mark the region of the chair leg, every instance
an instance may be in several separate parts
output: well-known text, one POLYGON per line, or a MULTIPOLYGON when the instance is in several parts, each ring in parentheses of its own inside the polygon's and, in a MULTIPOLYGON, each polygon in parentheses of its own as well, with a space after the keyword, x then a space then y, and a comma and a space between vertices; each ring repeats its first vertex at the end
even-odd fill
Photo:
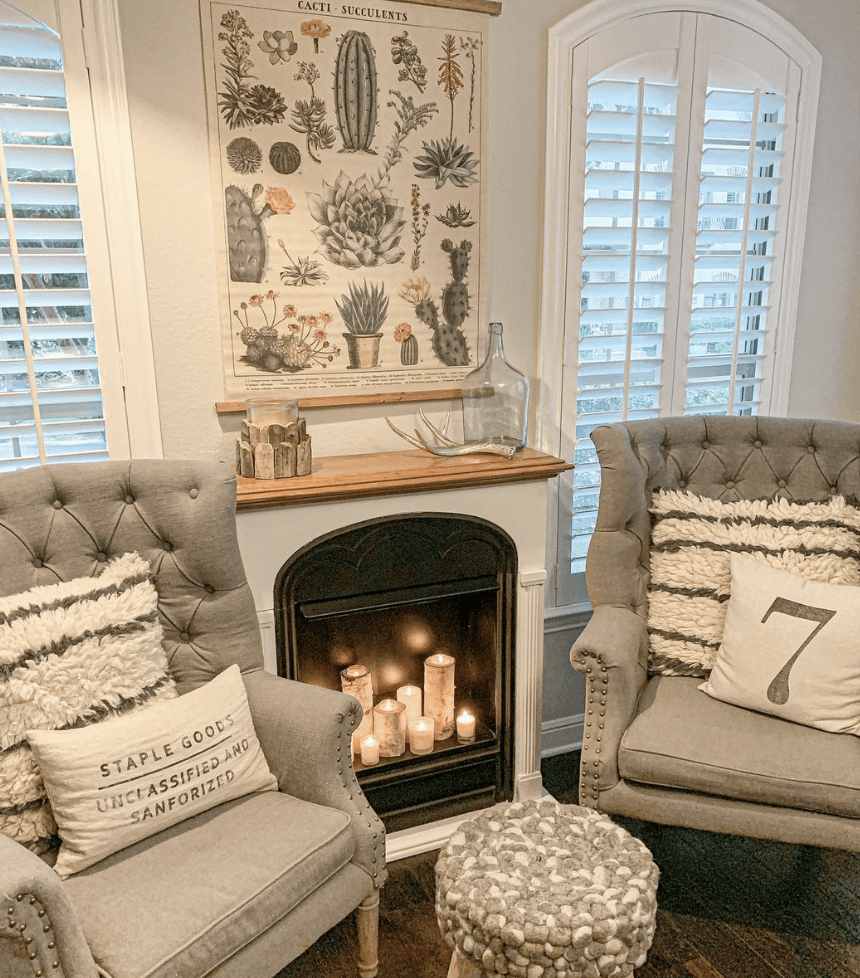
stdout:
POLYGON ((372 894, 364 899, 356 910, 356 921, 358 941, 358 970, 360 978, 375 978, 378 970, 379 890, 375 890, 372 894))

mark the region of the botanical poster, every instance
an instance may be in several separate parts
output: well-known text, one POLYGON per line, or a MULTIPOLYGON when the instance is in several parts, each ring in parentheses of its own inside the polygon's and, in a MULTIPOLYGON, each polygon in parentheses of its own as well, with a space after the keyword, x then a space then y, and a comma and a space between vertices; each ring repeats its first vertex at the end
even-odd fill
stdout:
POLYGON ((222 332, 227 397, 268 390, 324 395, 447 388, 474 368, 484 330, 482 239, 486 217, 485 145, 486 15, 382 0, 367 6, 310 0, 275 0, 265 7, 201 1, 212 155, 220 244, 222 332))

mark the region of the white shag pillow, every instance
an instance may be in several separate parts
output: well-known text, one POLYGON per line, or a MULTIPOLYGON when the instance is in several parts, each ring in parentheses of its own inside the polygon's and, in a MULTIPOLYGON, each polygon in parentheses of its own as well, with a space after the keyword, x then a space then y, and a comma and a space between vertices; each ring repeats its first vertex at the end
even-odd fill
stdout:
POLYGON ((159 704, 141 714, 119 718, 109 723, 62 731, 31 731, 27 734, 43 776, 59 830, 61 845, 54 869, 63 879, 138 841, 219 804, 256 791, 277 789, 277 782, 265 760, 254 729, 239 666, 234 664, 203 686, 172 701, 159 704))
POLYGON ((121 713, 140 711, 156 702, 177 696, 161 641, 162 631, 157 612, 157 594, 147 561, 132 551, 108 562, 100 575, 36 587, 20 594, 0 598, 0 831, 37 852, 46 851, 57 832, 40 773, 24 733, 32 729, 51 730, 99 722, 121 713))
POLYGON ((837 496, 822 502, 797 503, 784 499, 723 502, 680 490, 659 490, 651 497, 652 529, 648 601, 649 673, 707 677, 722 639, 726 607, 731 591, 731 554, 748 553, 764 563, 797 573, 810 580, 860 586, 860 509, 837 496))
POLYGON ((764 565, 759 561, 741 553, 731 555, 732 595, 728 603, 723 639, 710 676, 699 688, 715 699, 832 732, 859 734, 860 726, 860 588, 812 581, 792 573, 764 565))

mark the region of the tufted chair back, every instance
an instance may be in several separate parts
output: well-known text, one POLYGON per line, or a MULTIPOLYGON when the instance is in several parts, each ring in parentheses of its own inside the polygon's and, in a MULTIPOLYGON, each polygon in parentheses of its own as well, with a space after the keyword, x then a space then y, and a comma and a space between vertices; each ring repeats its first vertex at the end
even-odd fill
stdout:
POLYGON ((155 577, 166 652, 180 692, 196 687, 236 662, 244 673, 262 668, 262 647, 253 598, 245 576, 235 530, 236 477, 225 463, 177 460, 134 460, 126 461, 48 465, 0 475, 0 594, 6 595, 76 577, 97 575, 105 562, 128 551, 136 551, 149 562, 155 577))
POLYGON ((601 492, 596 527, 588 553, 586 579, 591 603, 630 609, 646 618, 650 543, 650 496, 655 489, 686 489, 696 494, 725 501, 784 497, 796 501, 820 500, 836 494, 860 498, 860 425, 845 422, 758 417, 688 416, 598 426, 591 434, 601 465, 601 492))

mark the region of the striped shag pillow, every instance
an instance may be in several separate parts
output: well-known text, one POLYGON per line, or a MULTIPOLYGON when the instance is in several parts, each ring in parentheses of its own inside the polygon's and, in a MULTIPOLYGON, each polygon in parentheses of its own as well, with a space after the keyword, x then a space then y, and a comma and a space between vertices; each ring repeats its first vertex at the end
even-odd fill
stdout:
POLYGON ((860 510, 839 495, 822 502, 797 503, 784 499, 723 502, 680 490, 659 490, 653 494, 651 507, 652 523, 648 620, 650 673, 662 675, 708 677, 721 641, 731 578, 730 559, 733 552, 749 553, 772 566, 796 573, 812 581, 860 586, 860 510))
POLYGON ((78 727, 144 708, 177 695, 161 643, 162 631, 157 612, 157 594, 147 561, 132 551, 108 563, 101 575, 36 587, 21 594, 0 598, 0 831, 39 853, 49 849, 57 831, 38 767, 24 733, 29 729, 51 730, 78 727))

